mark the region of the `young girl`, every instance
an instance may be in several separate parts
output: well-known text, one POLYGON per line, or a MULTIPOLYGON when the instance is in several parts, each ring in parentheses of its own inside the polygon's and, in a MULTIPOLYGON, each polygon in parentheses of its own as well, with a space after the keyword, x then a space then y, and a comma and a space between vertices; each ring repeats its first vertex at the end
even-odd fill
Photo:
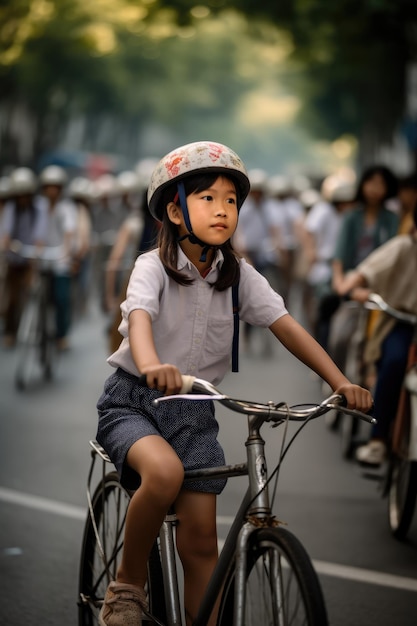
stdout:
MULTIPOLYGON (((136 626, 141 623, 141 608, 146 606, 144 588, 148 555, 167 511, 174 502, 178 519, 177 544, 184 571, 184 599, 187 623, 192 624, 217 558, 216 497, 223 489, 225 481, 197 482, 182 488, 184 469, 224 464, 224 454, 217 440, 218 426, 211 401, 175 400, 155 410, 151 401, 159 395, 177 393, 181 387, 181 373, 198 376, 218 385, 229 368, 233 334, 232 285, 238 284, 240 318, 245 322, 269 328, 288 349, 325 379, 334 390, 345 395, 350 408, 369 410, 372 400, 369 392, 349 382, 319 345, 287 312, 282 299, 257 271, 234 253, 230 240, 237 226, 239 210, 250 189, 246 169, 239 157, 225 145, 203 141, 182 146, 165 156, 155 168, 148 190, 148 203, 152 215, 162 222, 158 248, 139 257, 131 276, 125 301, 121 306, 123 319, 119 329, 124 338, 119 349, 109 358, 109 363, 117 369, 109 378, 98 404, 99 420, 97 439, 106 450, 120 473, 122 484, 135 491, 127 513, 123 555, 116 581, 110 583, 100 614, 100 626, 136 626), (138 385, 138 374, 147 374, 147 387, 138 385)), ((216 616, 212 615, 210 625, 215 624, 216 616)))

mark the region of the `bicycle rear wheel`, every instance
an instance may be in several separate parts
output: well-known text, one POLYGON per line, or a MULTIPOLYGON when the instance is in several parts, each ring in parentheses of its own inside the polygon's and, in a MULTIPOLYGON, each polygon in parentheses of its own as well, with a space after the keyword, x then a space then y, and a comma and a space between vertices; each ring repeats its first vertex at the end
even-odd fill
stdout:
MULTIPOLYGON (((326 610, 319 580, 308 555, 299 540, 289 532, 280 528, 261 528, 251 535, 248 554, 245 596, 244 626, 327 626, 328 622, 326 610)), ((233 623, 235 574, 234 567, 225 586, 219 613, 218 626, 229 626, 233 623)))
MULTIPOLYGON (((89 513, 86 522, 82 545, 79 576, 78 621, 79 626, 98 626, 98 615, 108 584, 115 579, 122 555, 124 532, 127 508, 130 498, 128 493, 121 485, 116 472, 111 472, 105 476, 93 495, 92 504, 96 529, 89 513)), ((160 557, 157 543, 155 543, 149 561, 147 591, 150 613, 162 621, 165 620, 165 605, 160 557)), ((143 625, 154 623, 144 618, 143 625)))
POLYGON ((399 540, 405 540, 412 521, 417 497, 417 462, 395 456, 391 462, 389 487, 388 496, 388 511, 389 523, 392 534, 399 540))

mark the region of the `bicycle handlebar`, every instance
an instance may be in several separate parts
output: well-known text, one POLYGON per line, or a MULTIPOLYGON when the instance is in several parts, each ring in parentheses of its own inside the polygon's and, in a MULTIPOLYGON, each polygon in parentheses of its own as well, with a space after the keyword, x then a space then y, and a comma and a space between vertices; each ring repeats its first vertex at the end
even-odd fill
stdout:
POLYGON ((375 293, 371 293, 368 297, 368 301, 378 306, 377 308, 398 320, 408 323, 412 325, 417 325, 417 315, 400 311, 390 306, 380 295, 375 293))
POLYGON ((24 258, 29 260, 48 261, 57 261, 68 258, 69 256, 68 252, 64 250, 63 246, 52 246, 25 244, 18 240, 15 239, 11 241, 9 246, 3 252, 9 251, 15 253, 24 258))
MULTIPOLYGON (((281 422, 286 419, 294 421, 302 421, 325 414, 331 410, 340 410, 357 418, 372 424, 376 424, 376 419, 369 415, 346 407, 346 399, 341 394, 333 394, 318 404, 302 408, 298 405, 294 406, 289 406, 284 403, 275 403, 271 401, 264 403, 258 403, 232 398, 222 393, 208 381, 191 376, 182 375, 183 385, 179 394, 164 396, 153 401, 155 407, 162 401, 167 401, 177 399, 204 400, 210 399, 219 401, 223 405, 235 412, 263 417, 265 421, 281 422)), ((139 375, 139 384, 147 386, 146 375, 139 375)))

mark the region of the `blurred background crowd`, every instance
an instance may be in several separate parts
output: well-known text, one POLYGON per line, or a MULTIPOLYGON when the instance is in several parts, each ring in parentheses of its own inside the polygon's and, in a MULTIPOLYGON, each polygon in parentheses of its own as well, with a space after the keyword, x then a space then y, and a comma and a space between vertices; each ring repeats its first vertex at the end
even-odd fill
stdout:
MULTIPOLYGON (((57 314, 57 347, 68 349, 70 328, 95 300, 106 319, 110 351, 117 347, 118 309, 135 256, 153 246, 158 231, 146 207, 146 189, 155 161, 174 147, 193 140, 210 139, 230 145, 247 163, 253 189, 241 212, 240 225, 233 242, 237 250, 255 265, 284 297, 291 312, 301 311, 302 321, 327 348, 332 317, 338 306, 337 282, 374 249, 396 234, 411 232, 417 196, 416 169, 417 139, 417 6, 413 0, 344 0, 329 5, 326 0, 267 2, 211 0, 200 6, 185 0, 100 0, 90 4, 75 0, 13 0, 0 6, 0 246, 0 306, 2 341, 8 349, 14 346, 26 289, 32 279, 34 250, 45 247, 62 251, 51 265, 57 314), (354 208, 365 214, 366 232, 357 233, 357 241, 346 237, 345 217, 354 208)), ((250 350, 251 328, 244 332, 245 347, 250 350)))

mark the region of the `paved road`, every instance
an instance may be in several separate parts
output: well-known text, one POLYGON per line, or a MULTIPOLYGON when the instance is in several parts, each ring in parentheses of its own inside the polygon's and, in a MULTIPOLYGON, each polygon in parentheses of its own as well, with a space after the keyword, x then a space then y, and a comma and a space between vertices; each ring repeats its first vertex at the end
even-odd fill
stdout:
MULTIPOLYGON (((105 362, 104 320, 94 311, 74 328, 71 351, 61 358, 54 382, 38 385, 23 393, 14 390, 14 352, 0 350, 0 623, 9 626, 74 626, 76 622, 76 601, 79 551, 86 506, 85 485, 89 459, 88 440, 95 436, 95 403, 109 369, 105 362)), ((381 499, 376 483, 364 479, 357 466, 341 459, 338 436, 327 429, 323 421, 314 421, 300 434, 281 472, 276 513, 303 542, 313 559, 322 581, 332 626, 415 626, 417 613, 417 520, 413 525, 408 544, 401 544, 392 539, 387 528, 385 500, 381 499)), ((262 357, 256 336, 254 354, 241 355, 241 374, 229 374, 221 387, 231 395, 260 400, 271 399, 292 403, 314 401, 320 399, 320 386, 307 370, 279 346, 273 347, 273 359, 262 357)), ((220 436, 230 462, 241 462, 245 430, 244 418, 219 409, 220 436)), ((224 537, 243 488, 243 479, 233 479, 219 499, 219 537, 224 537)), ((265 428, 269 449, 268 460, 271 468, 280 445, 280 430, 265 428)))

